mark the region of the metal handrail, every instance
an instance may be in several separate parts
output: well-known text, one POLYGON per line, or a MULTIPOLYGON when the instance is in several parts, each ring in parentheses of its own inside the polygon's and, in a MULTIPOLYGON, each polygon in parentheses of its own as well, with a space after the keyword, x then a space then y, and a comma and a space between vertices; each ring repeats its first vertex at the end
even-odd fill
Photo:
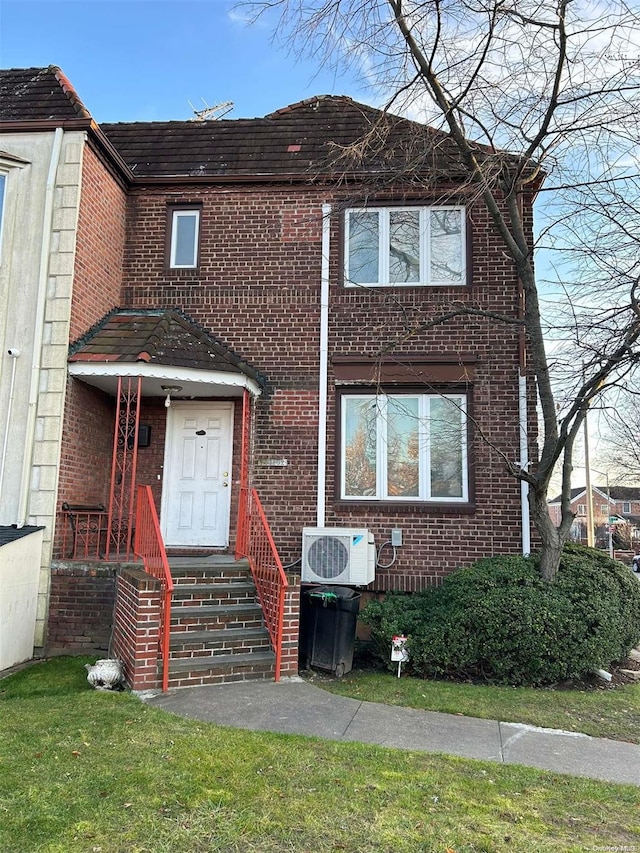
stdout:
POLYGON ((256 490, 242 489, 240 497, 240 508, 236 554, 248 559, 276 659, 275 664, 275 681, 279 681, 282 655, 285 596, 288 583, 265 513, 256 490))
POLYGON ((163 592, 163 607, 160 621, 159 646, 162 659, 162 689, 165 693, 168 689, 171 601, 174 586, 151 489, 148 485, 139 485, 137 491, 134 554, 143 561, 144 571, 161 581, 163 592))

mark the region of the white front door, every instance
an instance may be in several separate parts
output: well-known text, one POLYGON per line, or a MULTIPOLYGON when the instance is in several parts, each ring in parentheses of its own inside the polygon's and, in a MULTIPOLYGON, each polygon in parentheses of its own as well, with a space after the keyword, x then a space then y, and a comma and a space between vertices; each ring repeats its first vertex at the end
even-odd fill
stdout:
POLYGON ((204 546, 227 547, 229 540, 233 415, 233 403, 176 403, 168 411, 161 515, 163 535, 167 546, 204 546))

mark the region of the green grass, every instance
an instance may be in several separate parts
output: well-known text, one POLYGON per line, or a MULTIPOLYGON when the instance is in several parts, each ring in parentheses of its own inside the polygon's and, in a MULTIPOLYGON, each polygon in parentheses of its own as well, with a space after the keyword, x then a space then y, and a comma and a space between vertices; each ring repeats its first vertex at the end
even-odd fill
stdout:
POLYGON ((380 673, 355 670, 340 680, 321 679, 315 683, 329 691, 361 700, 509 722, 518 722, 538 726, 580 732, 593 736, 640 743, 640 683, 609 689, 575 690, 493 686, 402 677, 398 678, 390 673, 380 673))
POLYGON ((211 853, 285 852, 410 853, 519 853, 565 851, 576 853, 601 847, 633 849, 640 839, 640 800, 637 787, 607 784, 519 767, 293 736, 248 732, 180 719, 144 704, 128 693, 97 692, 87 685, 81 658, 66 658, 41 663, 0 682, 0 852, 5 853, 211 853))

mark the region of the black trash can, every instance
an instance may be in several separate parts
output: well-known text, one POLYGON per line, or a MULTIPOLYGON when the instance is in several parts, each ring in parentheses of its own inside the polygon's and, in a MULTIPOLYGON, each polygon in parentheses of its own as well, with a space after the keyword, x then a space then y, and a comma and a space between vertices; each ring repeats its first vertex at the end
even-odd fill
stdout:
POLYGON ((360 603, 360 592, 340 586, 313 587, 303 591, 301 614, 301 655, 304 667, 318 669, 331 672, 340 677, 352 670, 357 617, 360 603))

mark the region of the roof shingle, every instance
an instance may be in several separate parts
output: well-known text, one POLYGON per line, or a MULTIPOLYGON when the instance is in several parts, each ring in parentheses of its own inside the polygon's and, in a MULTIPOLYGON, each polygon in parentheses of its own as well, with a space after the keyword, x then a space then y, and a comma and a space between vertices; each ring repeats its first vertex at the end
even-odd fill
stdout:
POLYGON ((142 362, 208 370, 244 374, 263 386, 265 381, 264 377, 225 345, 177 309, 126 310, 117 309, 104 316, 86 335, 70 346, 70 362, 142 362))
POLYGON ((52 65, 46 68, 0 69, 0 122, 82 119, 90 119, 91 115, 60 68, 52 65))

